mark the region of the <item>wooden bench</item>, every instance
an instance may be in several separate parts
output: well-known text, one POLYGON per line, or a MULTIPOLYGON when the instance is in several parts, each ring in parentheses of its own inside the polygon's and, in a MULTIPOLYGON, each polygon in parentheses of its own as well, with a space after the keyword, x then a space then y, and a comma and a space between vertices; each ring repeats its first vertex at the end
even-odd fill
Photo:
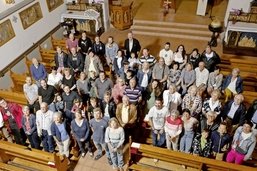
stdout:
POLYGON ((39 46, 40 52, 40 56, 41 54, 42 61, 48 63, 46 62, 51 63, 54 61, 54 57, 56 52, 54 50, 50 49, 44 49, 40 47, 39 46))
MULTIPOLYGON (((164 162, 171 163, 179 165, 186 167, 189 167, 195 170, 202 170, 207 171, 212 170, 212 171, 216 170, 223 171, 227 170, 234 171, 253 171, 257 169, 255 168, 254 168, 242 165, 237 165, 229 163, 227 163, 223 161, 219 161, 212 159, 196 156, 189 154, 173 151, 167 149, 156 147, 149 145, 134 143, 132 143, 131 148, 131 154, 129 170, 141 170, 141 169, 145 164, 145 167, 151 165, 151 163, 155 163, 153 159, 158 159, 159 161, 152 167, 150 168, 154 169, 157 165, 158 162, 164 162), (152 162, 148 162, 144 163, 142 162, 142 158, 148 158, 152 159, 152 162), (134 166, 137 165, 139 166, 134 166)), ((162 170, 161 167, 160 170, 162 170)), ((162 169, 165 170, 167 169, 162 169)))
POLYGON ((64 157, 62 161, 61 161, 60 157, 53 153, 44 152, 39 150, 33 149, 27 149, 27 147, 7 142, 8 141, 0 141, 0 157, 3 163, 13 165, 17 167, 23 168, 27 168, 27 170, 48 171, 66 171, 68 168, 68 162, 67 158, 64 157))
POLYGON ((52 44, 54 50, 56 50, 57 45, 58 46, 61 47, 63 51, 67 52, 66 47, 66 39, 56 39, 52 37, 54 36, 51 36, 51 40, 52 44))
POLYGON ((7 90, 0 90, 0 97, 1 97, 8 101, 16 103, 22 105, 27 105, 27 99, 25 97, 23 92, 15 92, 7 90))
POLYGON ((257 99, 257 92, 247 91, 243 91, 243 93, 242 93, 244 97, 244 101, 247 106, 250 106, 253 102, 253 101, 257 99))
POLYGON ((0 171, 28 171, 25 169, 21 168, 8 164, 7 164, 0 162, 0 171))
POLYGON ((26 76, 29 74, 18 74, 12 71, 10 71, 10 76, 12 80, 14 87, 10 88, 13 90, 11 91, 18 92, 23 92, 23 86, 25 82, 26 78, 26 76))

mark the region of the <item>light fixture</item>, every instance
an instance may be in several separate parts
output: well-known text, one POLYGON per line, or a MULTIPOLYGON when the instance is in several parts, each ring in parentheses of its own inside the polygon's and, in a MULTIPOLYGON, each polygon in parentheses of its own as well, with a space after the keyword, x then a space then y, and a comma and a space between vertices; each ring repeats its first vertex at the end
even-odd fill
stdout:
POLYGON ((8 4, 14 4, 15 2, 15 0, 5 0, 5 3, 8 4))

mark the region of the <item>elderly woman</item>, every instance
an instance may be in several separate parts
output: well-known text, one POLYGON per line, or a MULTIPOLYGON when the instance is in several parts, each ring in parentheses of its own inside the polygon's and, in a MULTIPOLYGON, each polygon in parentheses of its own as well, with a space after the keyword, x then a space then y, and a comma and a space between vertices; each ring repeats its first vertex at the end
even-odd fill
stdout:
POLYGON ((205 100, 203 104, 202 110, 201 119, 202 120, 206 121, 206 113, 210 111, 211 111, 215 112, 218 120, 220 120, 220 116, 219 115, 221 111, 222 106, 220 101, 219 100, 219 99, 221 95, 219 91, 220 90, 215 90, 211 93, 211 97, 210 98, 205 100))
POLYGON ((163 102, 164 106, 165 106, 170 110, 168 111, 177 110, 179 105, 180 105, 182 101, 181 97, 181 93, 180 95, 176 90, 177 90, 175 84, 171 84, 170 86, 169 84, 169 89, 164 91, 163 94, 163 102))
POLYGON ((186 94, 188 88, 194 83, 196 78, 195 71, 194 69, 193 71, 193 67, 192 64, 188 63, 187 63, 185 68, 182 71, 180 79, 182 91, 182 95, 186 94))
POLYGON ((112 90, 112 95, 113 99, 116 104, 120 103, 122 100, 123 95, 126 85, 125 86, 125 82, 122 78, 118 77, 120 78, 117 78, 116 84, 114 86, 112 90))
POLYGON ((239 74, 240 72, 241 71, 237 68, 235 68, 232 70, 232 74, 228 75, 225 79, 222 86, 222 92, 225 93, 225 102, 229 101, 232 97, 234 95, 242 93, 243 89, 243 81, 239 74))
POLYGON ((228 154, 227 155, 226 161, 230 163, 242 164, 245 161, 249 160, 254 150, 256 143, 256 137, 254 133, 252 132, 252 128, 253 124, 249 121, 246 121, 243 126, 238 127, 234 135, 232 143, 232 147, 228 154))
POLYGON ((33 148, 40 149, 40 141, 37 133, 36 118, 34 114, 31 114, 28 106, 24 106, 22 110, 24 115, 23 114, 22 121, 22 126, 25 133, 30 143, 32 149, 33 148))
POLYGON ((123 145, 125 138, 125 134, 123 129, 119 124, 118 120, 115 118, 111 118, 109 122, 109 125, 106 130, 105 135, 105 141, 107 144, 109 148, 111 156, 111 158, 113 165, 113 167, 116 171, 119 168, 120 171, 124 170, 123 169, 124 162, 123 157, 123 145))
POLYGON ((64 155, 68 158, 69 158, 69 154, 70 138, 69 133, 70 135, 70 126, 68 125, 67 124, 65 120, 63 120, 62 113, 58 112, 55 112, 53 116, 54 120, 54 121, 51 125, 51 131, 54 139, 58 147, 60 155, 64 155))
POLYGON ((216 130, 217 130, 219 126, 219 122, 216 120, 217 116, 216 112, 212 111, 210 111, 206 113, 206 119, 201 119, 201 132, 205 129, 209 130, 210 134, 211 133, 216 130))
POLYGON ((81 154, 82 157, 85 157, 86 153, 86 151, 85 147, 88 149, 89 153, 90 156, 93 157, 92 149, 90 143, 90 129, 88 121, 82 117, 82 112, 79 108, 75 113, 75 119, 73 119, 71 123, 71 127, 72 133, 76 140, 76 141, 78 144, 81 154))
POLYGON ((181 152, 190 153, 191 148, 192 144, 196 129, 198 125, 198 120, 193 117, 191 117, 190 111, 189 109, 185 109, 182 111, 182 115, 183 127, 184 133, 180 140, 180 150, 181 152))
POLYGON ((169 71, 169 73, 167 83, 168 83, 167 87, 169 87, 170 84, 175 84, 177 88, 178 91, 180 89, 180 85, 181 81, 180 78, 181 74, 181 70, 179 68, 179 63, 175 62, 171 64, 172 68, 169 71))
POLYGON ((173 150, 176 151, 178 150, 178 145, 179 135, 181 134, 182 130, 182 121, 180 117, 179 116, 179 111, 175 110, 171 112, 170 117, 169 115, 166 119, 164 130, 165 130, 166 139, 166 143, 167 149, 171 149, 171 144, 173 150))
POLYGON ((220 68, 217 66, 215 66, 214 71, 209 74, 208 84, 207 91, 210 96, 212 92, 212 91, 216 90, 220 90, 221 88, 223 77, 223 76, 220 72, 220 68))
POLYGON ((201 111, 202 107, 202 99, 197 93, 197 87, 194 85, 190 87, 187 94, 184 97, 182 103, 182 109, 189 109, 191 113, 192 116, 197 118, 201 111))

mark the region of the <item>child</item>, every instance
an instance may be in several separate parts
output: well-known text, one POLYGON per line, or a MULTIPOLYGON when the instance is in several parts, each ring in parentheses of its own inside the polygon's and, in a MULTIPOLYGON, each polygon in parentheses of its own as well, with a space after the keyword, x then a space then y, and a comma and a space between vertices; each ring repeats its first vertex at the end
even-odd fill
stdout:
MULTIPOLYGON (((72 116, 74 120, 75 116, 74 115, 76 110, 78 109, 82 109, 83 106, 81 100, 76 98, 76 99, 73 100, 73 106, 71 110, 71 111, 73 115, 74 116, 72 116)), ((83 115, 86 115, 82 112, 82 116, 85 117, 83 115)))
POLYGON ((210 157, 211 151, 211 142, 209 138, 209 131, 208 129, 204 129, 201 134, 197 134, 193 141, 192 147, 193 151, 193 155, 196 155, 204 157, 210 157))
POLYGON ((92 119, 93 117, 94 119, 93 110, 99 106, 98 101, 96 97, 91 97, 90 100, 90 104, 88 105, 87 114, 88 120, 92 119))
POLYGON ((125 85, 129 86, 129 82, 134 76, 134 75, 132 70, 128 70, 126 74, 125 81, 125 85))
POLYGON ((63 113, 64 107, 64 103, 60 94, 59 93, 56 97, 56 101, 55 106, 57 111, 63 113))
POLYGON ((131 55, 128 60, 129 64, 129 67, 131 70, 135 70, 134 71, 138 69, 138 66, 140 63, 134 52, 131 52, 131 55))

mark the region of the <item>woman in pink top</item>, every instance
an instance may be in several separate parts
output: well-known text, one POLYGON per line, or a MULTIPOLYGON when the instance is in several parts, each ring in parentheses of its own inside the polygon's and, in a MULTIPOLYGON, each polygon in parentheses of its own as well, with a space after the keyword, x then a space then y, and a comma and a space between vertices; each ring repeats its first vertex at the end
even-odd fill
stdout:
POLYGON ((171 144, 173 149, 175 151, 179 150, 178 149, 178 145, 179 135, 181 134, 182 130, 182 123, 183 123, 180 117, 179 116, 179 111, 175 110, 171 112, 170 116, 168 116, 166 120, 164 130, 165 128, 166 138, 166 143, 167 149, 171 149, 171 144))
POLYGON ((71 49, 72 48, 76 48, 77 50, 78 44, 78 39, 75 38, 73 33, 70 33, 69 35, 69 39, 66 40, 66 47, 68 50, 69 52, 71 49))
POLYGON ((122 78, 118 78, 117 81, 116 85, 115 83, 113 90, 112 88, 112 96, 114 100, 114 101, 116 104, 121 103, 125 87, 126 87, 125 84, 124 80, 122 78))

